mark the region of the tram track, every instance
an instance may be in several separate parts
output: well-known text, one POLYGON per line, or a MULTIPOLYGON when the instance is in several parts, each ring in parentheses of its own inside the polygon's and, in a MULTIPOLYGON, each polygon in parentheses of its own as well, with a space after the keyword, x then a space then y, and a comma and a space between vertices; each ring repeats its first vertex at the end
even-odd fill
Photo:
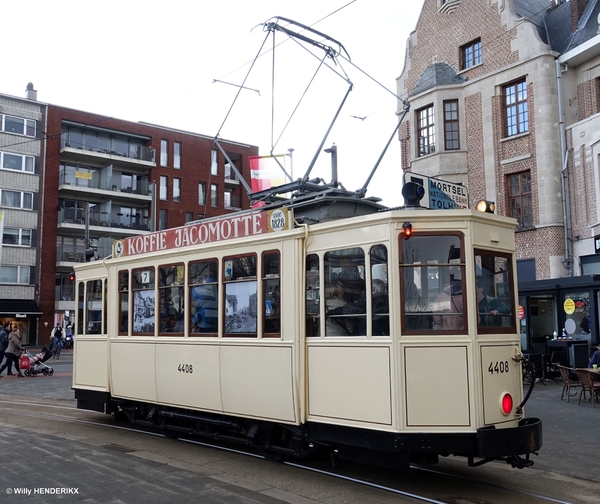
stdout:
MULTIPOLYGON (((323 461, 314 463, 310 461, 304 462, 281 462, 284 466, 304 471, 398 496, 417 502, 436 504, 502 503, 511 502, 577 504, 594 500, 579 501, 545 495, 540 492, 516 487, 481 478, 468 477, 456 472, 415 466, 411 466, 410 478, 405 478, 392 471, 350 464, 326 470, 323 461), (483 500, 476 495, 491 495, 495 498, 483 500), (364 477, 357 476, 357 472, 368 475, 364 477), (427 492, 422 491, 427 486, 427 492)), ((18 417, 42 420, 53 425, 57 422, 100 428, 106 428, 133 434, 145 434, 160 438, 164 435, 148 429, 119 425, 113 422, 110 417, 103 415, 106 421, 98 421, 88 418, 95 413, 80 410, 73 406, 25 401, 0 399, 0 416, 13 415, 18 417)), ((261 459, 266 457, 246 450, 221 446, 209 442, 185 438, 179 438, 180 442, 261 459)), ((61 434, 50 430, 49 434, 60 437, 61 434)))

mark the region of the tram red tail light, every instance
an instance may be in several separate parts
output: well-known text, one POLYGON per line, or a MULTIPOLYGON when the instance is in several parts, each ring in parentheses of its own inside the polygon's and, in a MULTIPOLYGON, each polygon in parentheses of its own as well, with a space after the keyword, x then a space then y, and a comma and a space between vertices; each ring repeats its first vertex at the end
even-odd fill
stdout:
POLYGON ((412 224, 408 222, 406 222, 402 225, 403 231, 403 235, 404 239, 408 239, 411 237, 412 233, 412 224))
POLYGON ((512 411, 513 407, 513 400, 512 396, 508 393, 504 393, 501 400, 501 404, 502 412, 506 415, 507 415, 512 411))

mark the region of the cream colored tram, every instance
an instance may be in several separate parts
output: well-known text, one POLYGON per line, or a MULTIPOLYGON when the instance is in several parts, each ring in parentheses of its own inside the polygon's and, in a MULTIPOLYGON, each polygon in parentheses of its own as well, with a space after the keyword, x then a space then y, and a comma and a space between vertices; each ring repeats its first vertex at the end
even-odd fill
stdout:
POLYGON ((443 455, 465 456, 470 466, 501 459, 519 468, 531 465, 529 455, 541 448, 541 420, 523 417, 522 354, 517 323, 513 219, 471 210, 385 210, 368 201, 342 201, 338 199, 254 210, 115 242, 113 257, 76 267, 78 305, 74 354, 73 386, 79 407, 124 416, 134 423, 155 426, 170 435, 195 435, 240 442, 276 456, 302 457, 317 449, 333 451, 337 457, 404 469, 412 462, 434 463, 443 455))

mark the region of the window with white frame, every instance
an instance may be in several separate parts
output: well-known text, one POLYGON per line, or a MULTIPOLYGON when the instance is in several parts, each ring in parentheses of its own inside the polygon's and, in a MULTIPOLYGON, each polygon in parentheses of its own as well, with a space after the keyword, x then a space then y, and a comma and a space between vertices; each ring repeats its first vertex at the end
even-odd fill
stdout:
POLYGON ((218 205, 218 188, 217 184, 211 184, 211 206, 213 207, 217 207, 218 205))
POLYGON ((510 84, 504 87, 503 92, 504 98, 506 129, 506 136, 512 136, 528 132, 528 101, 527 84, 525 80, 510 84))
POLYGON ((182 201, 181 200, 181 178, 174 178, 173 181, 173 201, 178 202, 182 201))
POLYGON ((25 172, 30 173, 34 173, 34 157, 25 155, 4 152, 0 152, 0 167, 6 169, 25 172))
POLYGON ((27 247, 31 247, 32 243, 32 229, 27 229, 11 228, 5 227, 3 232, 2 241, 2 245, 10 245, 27 247))
POLYGON ((161 142, 160 161, 160 165, 164 167, 168 167, 168 141, 162 138, 161 142))
POLYGON ((174 154, 173 167, 176 169, 181 169, 181 156, 182 144, 179 142, 174 142, 174 154))
POLYGON ((481 39, 477 39, 461 47, 461 70, 464 70, 473 66, 478 65, 482 63, 482 50, 481 39))
POLYGON ((232 206, 232 194, 230 190, 225 190, 224 193, 224 207, 227 208, 231 208, 232 206))
POLYGON ((15 134, 33 137, 36 137, 36 121, 7 115, 0 114, 0 127, 2 131, 15 134))
POLYGON ((168 194, 167 188, 168 180, 167 176, 160 176, 160 189, 159 196, 160 200, 167 200, 168 194))
POLYGON ((448 100, 444 102, 444 128, 445 150, 455 150, 459 149, 459 133, 458 110, 458 100, 448 100))
POLYGON ((3 189, 0 192, 0 206, 6 207, 26 209, 33 210, 33 193, 28 192, 14 191, 3 189))
POLYGON ((159 212, 159 230, 163 230, 167 229, 168 225, 167 222, 167 210, 162 208, 159 212))
POLYGON ((9 283, 30 284, 30 272, 31 268, 28 266, 0 266, 0 283, 9 283))
POLYGON ((198 184, 198 204, 201 205, 206 205, 206 185, 203 181, 198 184))
POLYGON ((211 175, 215 175, 214 176, 218 175, 218 151, 214 149, 211 152, 211 175))
POLYGON ((418 148, 418 157, 424 156, 435 152, 434 108, 432 104, 417 111, 417 138, 419 143, 418 148))

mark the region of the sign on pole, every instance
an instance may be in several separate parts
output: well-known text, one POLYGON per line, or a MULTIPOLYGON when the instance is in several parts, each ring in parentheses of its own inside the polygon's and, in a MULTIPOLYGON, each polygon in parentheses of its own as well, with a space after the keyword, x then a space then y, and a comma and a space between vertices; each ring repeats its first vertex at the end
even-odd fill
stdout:
POLYGON ((415 182, 421 184, 425 190, 425 194, 420 204, 431 209, 464 209, 469 208, 469 200, 467 188, 463 185, 431 177, 425 176, 411 172, 404 172, 403 182, 415 182))

